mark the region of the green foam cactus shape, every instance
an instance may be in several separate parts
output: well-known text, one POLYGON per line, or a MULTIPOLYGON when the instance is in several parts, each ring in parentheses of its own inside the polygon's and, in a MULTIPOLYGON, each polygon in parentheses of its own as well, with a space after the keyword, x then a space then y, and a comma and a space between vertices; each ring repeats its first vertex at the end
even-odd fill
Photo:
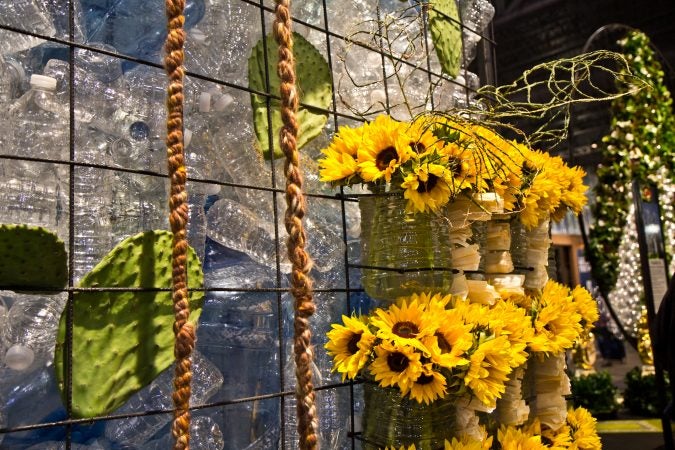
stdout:
MULTIPOLYGON (((75 417, 91 417, 109 413, 119 407, 133 394, 149 383, 174 361, 173 306, 170 291, 76 291, 73 296, 72 409, 75 417)), ((170 288, 172 275, 171 254, 172 233, 165 231, 147 231, 126 239, 119 244, 79 282, 81 287, 145 288, 170 288)), ((61 317, 56 347, 55 366, 60 389, 65 397, 64 371, 66 324, 67 319, 65 311, 61 317)), ((188 249, 188 284, 191 289, 203 287, 203 275, 199 259, 193 249, 188 249)), ((196 326, 200 314, 204 296, 203 291, 190 291, 190 322, 196 326)))
POLYGON ((63 241, 59 240, 58 236, 45 228, 21 224, 0 224, 0 289, 7 289, 24 292, 35 290, 61 290, 67 285, 68 277, 67 255, 63 241))
POLYGON ((453 77, 456 77, 459 73, 460 65, 462 54, 462 34, 459 19, 459 13, 455 0, 433 0, 432 5, 428 13, 429 23, 429 27, 433 43, 443 71, 453 77))
MULTIPOLYGON (((318 50, 301 35, 293 32, 294 50, 296 61, 296 70, 297 84, 301 102, 308 105, 329 109, 332 99, 331 73, 327 62, 318 50)), ((280 81, 276 71, 278 46, 271 34, 264 39, 261 39, 252 50, 248 64, 249 88, 266 93, 265 45, 266 47, 270 87, 269 93, 279 96, 280 81)), ((313 111, 306 107, 300 106, 296 115, 299 126, 297 145, 298 150, 321 133, 327 121, 328 115, 322 112, 313 111)), ((272 157, 268 132, 267 97, 255 94, 251 94, 255 133, 262 153, 268 159, 272 157)), ((284 156, 277 142, 282 123, 279 99, 271 99, 272 138, 275 142, 273 154, 275 158, 284 156)))

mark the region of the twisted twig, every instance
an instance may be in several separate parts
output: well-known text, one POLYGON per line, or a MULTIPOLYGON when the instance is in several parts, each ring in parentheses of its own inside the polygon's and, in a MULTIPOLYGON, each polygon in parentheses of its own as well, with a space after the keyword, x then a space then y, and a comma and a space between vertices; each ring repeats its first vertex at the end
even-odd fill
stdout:
POLYGON ((185 0, 166 0, 166 11, 168 22, 168 35, 166 40, 164 66, 169 78, 167 102, 168 111, 167 124, 167 146, 168 168, 171 185, 169 204, 170 208, 170 225, 173 233, 172 260, 173 278, 172 295, 175 316, 174 327, 175 340, 174 353, 176 361, 173 400, 175 409, 172 433, 175 439, 174 450, 189 449, 189 427, 190 423, 189 404, 191 390, 190 386, 192 375, 190 358, 195 342, 195 334, 193 326, 187 322, 189 315, 187 284, 187 249, 186 229, 188 217, 187 193, 185 189, 186 173, 184 162, 183 129, 183 85, 184 71, 183 66, 185 33, 183 28, 185 0))
POLYGON ((275 22, 273 26, 274 36, 279 46, 277 72, 280 79, 281 111, 283 126, 280 132, 280 146, 286 158, 284 167, 286 178, 286 203, 285 224, 289 237, 287 244, 289 258, 292 264, 291 291, 295 299, 294 338, 294 348, 297 384, 296 391, 299 440, 299 448, 303 450, 318 449, 317 433, 319 429, 314 399, 311 368, 313 356, 309 318, 315 311, 312 292, 312 283, 308 275, 311 268, 311 260, 305 249, 305 234, 302 222, 305 211, 305 202, 302 190, 302 177, 300 172, 296 142, 299 127, 295 117, 298 106, 298 93, 296 85, 295 63, 292 49, 293 45, 290 12, 290 0, 276 0, 275 22))

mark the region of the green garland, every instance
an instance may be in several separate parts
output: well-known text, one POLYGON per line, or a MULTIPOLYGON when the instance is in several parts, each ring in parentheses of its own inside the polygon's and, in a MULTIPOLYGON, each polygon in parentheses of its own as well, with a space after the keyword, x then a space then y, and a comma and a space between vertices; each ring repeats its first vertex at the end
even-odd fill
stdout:
MULTIPOLYGON (((595 191, 596 201, 591 210, 596 221, 590 228, 590 249, 594 263, 592 269, 593 275, 603 294, 609 293, 616 284, 619 267, 618 249, 630 204, 629 190, 631 181, 636 179, 642 182, 651 182, 661 186, 657 171, 663 165, 671 182, 675 182, 673 167, 675 156, 675 119, 673 115, 671 95, 664 83, 664 73, 647 36, 639 31, 631 31, 625 38, 619 41, 632 72, 642 77, 651 85, 651 89, 642 89, 633 95, 620 97, 612 101, 611 133, 603 138, 603 164, 597 169, 598 181, 595 191)), ((671 200, 662 198, 661 203, 671 200)))

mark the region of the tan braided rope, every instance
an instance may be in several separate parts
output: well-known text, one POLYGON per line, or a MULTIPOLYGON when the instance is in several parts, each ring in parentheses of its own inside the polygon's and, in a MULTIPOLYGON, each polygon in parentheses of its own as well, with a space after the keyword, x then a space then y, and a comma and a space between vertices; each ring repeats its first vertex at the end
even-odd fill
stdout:
POLYGON ((172 426, 172 434, 175 439, 174 450, 189 449, 189 436, 190 416, 189 409, 191 390, 191 356, 195 343, 195 328, 187 321, 190 313, 188 301, 187 278, 187 255, 188 245, 186 235, 188 216, 187 192, 185 188, 186 172, 184 161, 183 126, 183 85, 184 71, 183 64, 184 56, 183 49, 185 40, 184 17, 185 0, 165 0, 168 25, 168 34, 165 45, 164 67, 169 78, 169 84, 167 92, 167 147, 168 169, 171 184, 169 204, 170 210, 169 222, 173 233, 172 252, 172 297, 174 308, 174 327, 175 340, 174 347, 175 365, 173 398, 174 408, 174 420, 172 426))
POLYGON ((318 449, 318 418, 314 402, 315 398, 312 381, 312 364, 313 356, 309 318, 315 311, 312 290, 312 282, 308 275, 312 264, 311 260, 305 249, 305 233, 302 222, 305 211, 305 201, 302 191, 302 179, 296 142, 299 127, 295 116, 298 106, 298 94, 296 83, 295 65, 291 25, 290 0, 276 0, 275 18, 273 26, 274 37, 279 45, 277 70, 280 80, 281 111, 283 126, 280 132, 280 146, 286 158, 284 168, 286 179, 286 199, 285 226, 289 236, 287 243, 288 255, 292 264, 291 283, 291 292, 295 299, 294 336, 294 352, 296 367, 296 390, 299 442, 299 448, 303 450, 318 449))

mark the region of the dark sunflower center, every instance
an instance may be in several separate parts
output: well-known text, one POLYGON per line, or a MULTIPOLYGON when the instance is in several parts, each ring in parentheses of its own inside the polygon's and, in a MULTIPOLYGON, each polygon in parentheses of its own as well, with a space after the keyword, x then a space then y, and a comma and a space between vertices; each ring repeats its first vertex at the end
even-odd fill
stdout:
POLYGON ((410 142, 410 144, 409 145, 412 150, 419 154, 423 153, 426 149, 426 147, 420 142, 410 142))
POLYGON ((427 193, 432 191, 437 184, 439 179, 440 178, 435 175, 431 174, 428 175, 428 180, 425 182, 421 182, 418 184, 417 191, 419 193, 427 193))
POLYGON ((453 178, 455 178, 459 177, 462 173, 462 160, 458 157, 454 156, 456 157, 450 157, 448 161, 448 167, 450 170, 452 174, 453 178))
POLYGON ((416 336, 419 331, 418 327, 412 322, 405 321, 403 322, 397 322, 392 328, 393 333, 401 337, 406 338, 412 338, 416 337, 416 336))
POLYGON ((421 375, 420 375, 416 381, 417 384, 422 385, 426 385, 431 383, 434 379, 434 377, 423 374, 421 375))
POLYGON ((387 359, 387 363, 390 369, 395 372, 403 372, 407 368, 409 364, 409 360, 406 355, 399 352, 395 352, 388 355, 387 359))
POLYGON ((541 437, 541 441, 546 447, 550 447, 553 445, 553 441, 547 437, 542 435, 541 437))
POLYGON ((398 155, 396 149, 391 146, 384 149, 377 154, 375 162, 377 168, 382 171, 386 169, 389 165, 391 161, 395 161, 398 159, 398 155))
POLYGON ((347 345, 347 348, 350 354, 353 355, 359 352, 358 344, 360 340, 362 333, 354 333, 350 339, 347 345))
POLYGON ((437 332, 435 335, 437 337, 438 345, 441 351, 441 353, 449 353, 452 349, 452 347, 444 337, 442 334, 437 332))

